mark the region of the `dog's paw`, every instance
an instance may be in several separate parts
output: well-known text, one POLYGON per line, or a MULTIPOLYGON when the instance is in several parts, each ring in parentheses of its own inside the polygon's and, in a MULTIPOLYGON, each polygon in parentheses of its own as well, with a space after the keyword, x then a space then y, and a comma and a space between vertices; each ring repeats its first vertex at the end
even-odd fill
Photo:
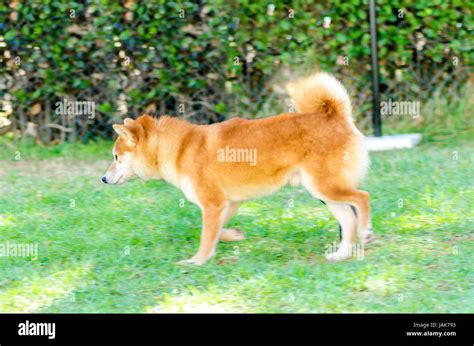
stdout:
POLYGON ((331 261, 340 261, 348 259, 352 257, 352 255, 351 248, 344 248, 340 247, 338 251, 327 254, 326 255, 326 260, 331 261))
POLYGON ((179 265, 186 266, 193 265, 194 263, 193 264, 192 259, 185 259, 187 260, 182 260, 175 263, 179 265))
POLYGON ((176 263, 183 266, 200 266, 206 262, 204 261, 196 261, 196 260, 192 258, 190 259, 182 260, 176 263))
POLYGON ((232 241, 240 241, 245 239, 244 232, 238 229, 227 229, 225 228, 221 230, 220 236, 220 240, 225 241, 231 242, 232 241))
POLYGON ((181 265, 196 266, 200 266, 206 263, 208 259, 209 258, 204 258, 200 256, 196 256, 196 255, 191 258, 186 260, 179 261, 178 264, 181 265))

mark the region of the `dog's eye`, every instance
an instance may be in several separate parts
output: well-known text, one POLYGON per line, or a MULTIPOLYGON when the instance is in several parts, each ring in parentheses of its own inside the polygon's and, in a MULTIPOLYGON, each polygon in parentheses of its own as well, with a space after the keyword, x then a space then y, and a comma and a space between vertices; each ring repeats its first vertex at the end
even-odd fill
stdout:
POLYGON ((114 159, 117 161, 118 160, 118 156, 116 155, 114 155, 114 159))

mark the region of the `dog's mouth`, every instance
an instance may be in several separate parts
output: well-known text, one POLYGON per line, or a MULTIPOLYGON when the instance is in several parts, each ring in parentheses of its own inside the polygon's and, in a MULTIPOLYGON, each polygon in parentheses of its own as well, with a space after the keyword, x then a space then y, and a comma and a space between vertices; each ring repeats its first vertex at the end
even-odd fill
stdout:
POLYGON ((112 185, 116 185, 120 184, 124 182, 123 175, 120 175, 118 179, 113 182, 111 180, 105 179, 104 181, 105 175, 102 180, 102 181, 107 184, 112 185))
POLYGON ((124 183, 129 180, 133 179, 137 176, 136 175, 132 175, 132 176, 126 174, 122 174, 115 180, 114 181, 110 180, 107 179, 106 181, 102 180, 108 184, 113 185, 120 185, 124 183))
POLYGON ((125 176, 121 175, 117 180, 115 183, 117 185, 119 185, 123 183, 124 181, 123 177, 125 176))

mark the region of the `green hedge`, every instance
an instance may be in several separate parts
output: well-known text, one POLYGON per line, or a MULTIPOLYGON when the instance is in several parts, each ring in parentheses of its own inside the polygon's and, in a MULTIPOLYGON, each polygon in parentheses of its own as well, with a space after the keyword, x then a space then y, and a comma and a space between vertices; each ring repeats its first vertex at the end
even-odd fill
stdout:
MULTIPOLYGON (((38 137, 45 141, 58 139, 60 130, 45 126, 48 121, 72 129, 61 139, 85 139, 99 135, 110 137, 110 123, 124 116, 148 109, 184 116, 201 123, 221 120, 237 114, 247 117, 259 116, 268 111, 286 111, 284 103, 268 104, 276 92, 272 84, 278 74, 290 70, 301 73, 319 68, 335 73, 348 84, 357 105, 356 114, 363 124, 370 107, 370 42, 367 1, 357 0, 312 3, 308 1, 274 2, 273 14, 268 1, 228 1, 216 0, 207 2, 127 1, 123 3, 105 1, 75 2, 70 1, 60 2, 44 0, 40 2, 0 4, 2 44, 1 78, 8 81, 3 85, 3 99, 13 103, 13 113, 8 115, 13 121, 12 127, 26 130, 28 120, 38 125, 38 137), (95 100, 99 115, 94 119, 59 119, 54 112, 54 103, 66 97, 81 100, 95 100), (323 28, 324 17, 331 17, 331 27, 323 28), (178 107, 181 103, 187 106, 182 114, 178 107), (15 63, 15 56, 21 59, 20 65, 15 63), (37 102, 42 107, 31 110, 37 102), (349 65, 341 64, 345 56, 349 65), (127 109, 119 107, 126 103, 127 109)), ((438 0, 398 1, 377 1, 380 70, 385 97, 416 97, 424 100, 437 90, 441 82, 448 79, 447 88, 454 82, 459 88, 465 80, 467 64, 473 59, 472 42, 467 41, 472 32, 472 1, 455 0, 449 1, 438 0), (445 73, 433 81, 432 76, 440 71, 445 73)))

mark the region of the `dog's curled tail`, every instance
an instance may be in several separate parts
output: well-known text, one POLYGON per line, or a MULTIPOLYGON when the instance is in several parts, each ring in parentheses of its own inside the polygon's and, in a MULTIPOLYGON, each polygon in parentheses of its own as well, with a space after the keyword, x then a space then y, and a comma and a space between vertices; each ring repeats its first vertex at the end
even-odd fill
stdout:
POLYGON ((349 96, 344 86, 334 77, 326 73, 317 73, 308 77, 288 84, 287 89, 290 95, 298 113, 307 113, 326 114, 330 117, 340 117, 351 118, 351 104, 349 96))

